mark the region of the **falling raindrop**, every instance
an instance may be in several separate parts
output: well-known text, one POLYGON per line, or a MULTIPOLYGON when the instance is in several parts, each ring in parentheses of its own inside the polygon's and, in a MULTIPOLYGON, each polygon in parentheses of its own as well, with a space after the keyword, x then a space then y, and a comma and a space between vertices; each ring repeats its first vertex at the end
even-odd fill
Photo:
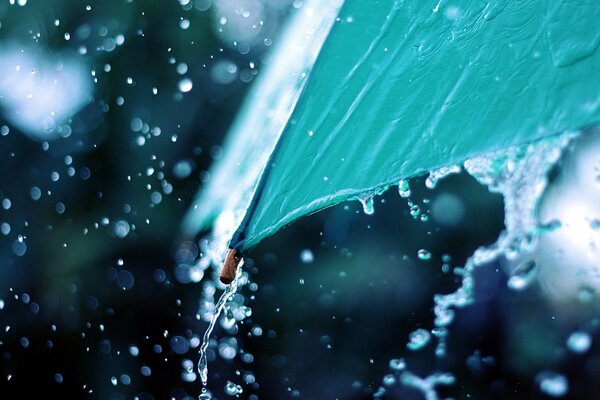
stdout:
POLYGON ((191 79, 187 78, 185 78, 181 80, 178 85, 179 90, 183 93, 186 93, 191 91, 193 87, 193 83, 191 79))
POLYGON ((555 372, 547 371, 543 371, 538 374, 536 378, 538 380, 539 384, 540 391, 547 395, 551 397, 561 397, 567 394, 569 387, 567 378, 564 376, 555 372))
POLYGON ((418 218, 421 213, 421 210, 419 206, 409 201, 409 208, 410 206, 409 212, 412 217, 416 219, 417 218, 418 218))
POLYGON ((391 386, 395 384, 396 383, 396 379, 394 375, 392 374, 386 374, 383 378, 383 384, 386 386, 391 386))
POLYGON ((120 220, 116 222, 115 223, 114 228, 114 232, 117 237, 120 238, 124 238, 129 234, 130 230, 130 226, 128 222, 124 220, 120 220))
POLYGON ((428 250, 424 249, 419 249, 417 253, 418 258, 422 260, 428 260, 431 258, 431 254, 428 250))
POLYGON ((184 337, 180 336, 175 336, 171 338, 170 343, 171 350, 176 354, 185 354, 189 349, 189 342, 184 337))
POLYGON ((404 360, 402 359, 391 359, 389 363, 390 368, 395 371, 400 371, 405 369, 406 368, 406 364, 404 360))
POLYGON ((220 341, 218 348, 219 355, 226 360, 230 360, 234 359, 237 354, 238 350, 237 340, 232 337, 226 338, 220 341))
POLYGON ((225 386, 225 393, 230 396, 235 396, 240 394, 244 392, 241 386, 235 384, 235 383, 228 381, 226 385, 225 386))
POLYGON ((407 348, 413 351, 416 351, 421 349, 427 345, 431 338, 430 332, 424 329, 420 328, 412 332, 409 336, 409 341, 407 344, 407 348))
POLYGON ((508 287, 514 290, 522 290, 529 286, 536 276, 538 269, 537 263, 531 260, 520 264, 512 273, 507 282, 508 287))
POLYGON ((300 255, 300 259, 303 263, 308 264, 312 263, 314 261, 314 257, 313 252, 309 249, 305 249, 301 251, 300 255))
POLYGON ((582 331, 578 331, 571 333, 567 340, 567 347, 573 352, 578 354, 582 354, 587 352, 590 348, 592 344, 592 340, 590 335, 586 332, 582 331))
POLYGON ((129 348, 129 354, 133 357, 137 357, 139 354, 139 348, 137 346, 133 345, 132 344, 129 348))
POLYGON ((126 270, 119 270, 118 273, 116 280, 117 284, 121 289, 125 290, 129 290, 133 288, 135 281, 135 279, 133 275, 130 271, 126 270))
POLYGON ((193 168, 192 162, 188 160, 181 160, 176 163, 173 168, 173 175, 178 179, 184 179, 188 177, 192 172, 193 168))
POLYGON ((227 60, 220 60, 216 62, 211 70, 211 77, 215 83, 222 85, 227 85, 233 82, 237 78, 238 69, 237 65, 231 61, 227 60))

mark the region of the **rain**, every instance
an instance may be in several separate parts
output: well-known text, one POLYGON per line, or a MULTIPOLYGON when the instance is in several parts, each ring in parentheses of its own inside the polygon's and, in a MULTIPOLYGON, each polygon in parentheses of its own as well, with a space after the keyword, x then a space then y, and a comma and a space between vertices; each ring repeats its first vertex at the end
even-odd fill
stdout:
POLYGON ((600 101, 597 76, 591 72, 600 60, 598 8, 589 0, 574 8, 565 1, 545 8, 528 1, 517 7, 503 1, 417 4, 388 0, 368 4, 350 0, 289 0, 57 1, 3 0, 0 9, 0 213, 0 398, 137 399, 374 399, 599 398, 600 272, 600 101))

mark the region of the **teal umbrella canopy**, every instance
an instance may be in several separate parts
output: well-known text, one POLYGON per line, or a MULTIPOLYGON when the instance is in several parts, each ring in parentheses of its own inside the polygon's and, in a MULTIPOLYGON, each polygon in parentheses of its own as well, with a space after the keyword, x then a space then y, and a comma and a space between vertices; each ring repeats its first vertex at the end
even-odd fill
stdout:
POLYGON ((535 1, 481 0, 416 2, 386 0, 372 1, 347 0, 344 4, 321 1, 307 2, 295 17, 241 113, 224 148, 225 157, 213 168, 211 184, 199 195, 183 227, 190 233, 208 228, 218 215, 230 215, 230 222, 237 227, 229 246, 243 253, 294 220, 346 200, 382 191, 401 180, 447 165, 459 163, 475 155, 541 139, 569 130, 577 130, 600 121, 600 10, 597 0, 563 1, 535 1), (288 49, 300 40, 304 46, 294 57, 288 49), (285 92, 292 100, 282 103, 285 92))

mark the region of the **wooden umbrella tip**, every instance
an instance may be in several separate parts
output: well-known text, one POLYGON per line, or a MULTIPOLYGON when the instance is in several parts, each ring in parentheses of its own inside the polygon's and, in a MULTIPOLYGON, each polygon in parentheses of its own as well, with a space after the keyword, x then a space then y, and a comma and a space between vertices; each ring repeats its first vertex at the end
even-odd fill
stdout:
POLYGON ((238 267, 242 259, 241 254, 237 250, 233 249, 229 249, 228 253, 226 257, 225 261, 220 273, 220 281, 224 284, 228 285, 235 279, 237 272, 238 267))

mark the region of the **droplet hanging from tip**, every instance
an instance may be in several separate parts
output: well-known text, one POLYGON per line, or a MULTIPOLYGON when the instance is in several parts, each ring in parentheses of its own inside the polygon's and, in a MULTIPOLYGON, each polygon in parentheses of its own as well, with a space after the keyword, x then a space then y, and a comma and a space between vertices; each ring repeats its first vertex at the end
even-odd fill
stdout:
POLYGON ((363 209, 363 212, 368 215, 372 215, 374 212, 374 197, 371 193, 367 195, 360 195, 358 199, 362 205, 363 209))

